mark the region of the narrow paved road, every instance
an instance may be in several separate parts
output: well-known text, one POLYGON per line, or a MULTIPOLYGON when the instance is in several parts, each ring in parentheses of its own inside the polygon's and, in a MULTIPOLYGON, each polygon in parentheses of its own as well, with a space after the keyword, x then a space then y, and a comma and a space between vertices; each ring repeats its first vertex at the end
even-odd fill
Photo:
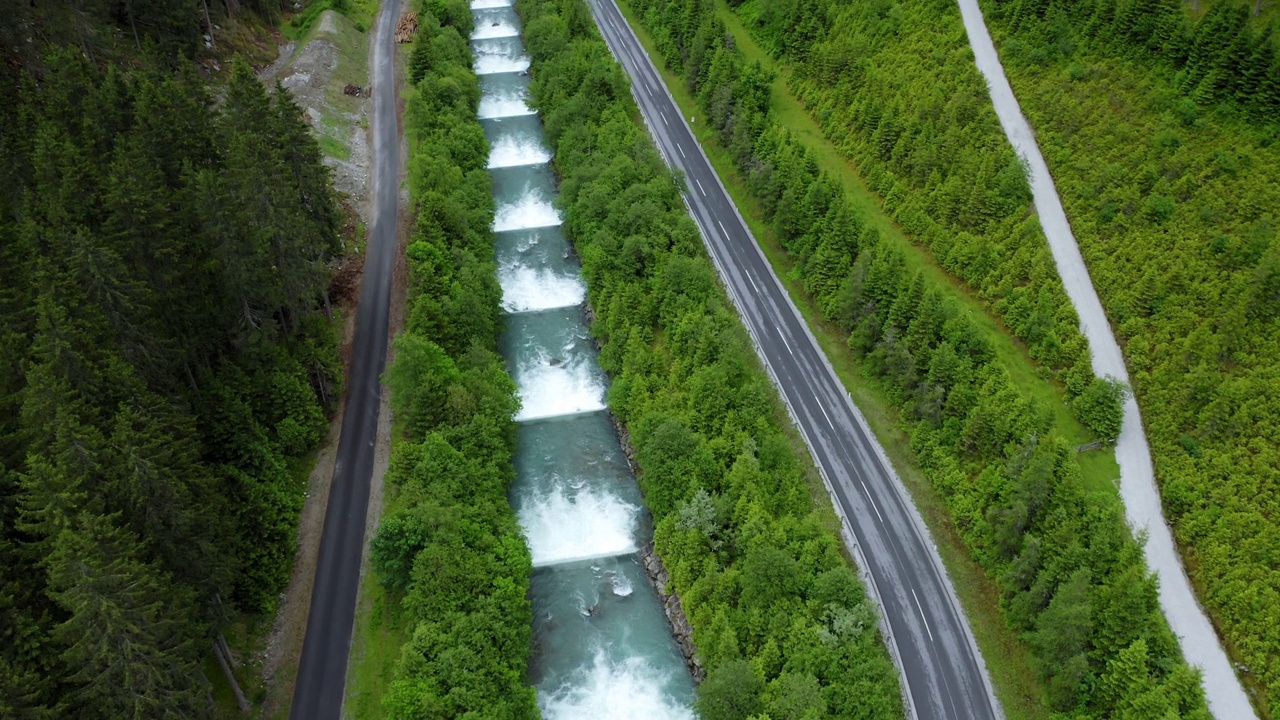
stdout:
POLYGON ((612 0, 591 0, 593 14, 611 49, 633 79, 632 91, 667 163, 686 175, 685 199, 734 302, 825 479, 837 509, 856 542, 854 548, 871 591, 878 598, 889 645, 900 670, 910 717, 944 720, 1001 717, 986 670, 954 592, 914 505, 795 307, 720 182, 647 55, 612 0))
POLYGON ((393 24, 399 13, 399 0, 383 0, 374 35, 373 95, 373 217, 369 235, 354 338, 344 418, 334 468, 301 658, 290 713, 292 720, 337 720, 341 714, 357 597, 381 391, 380 378, 387 356, 390 290, 396 245, 399 156, 394 79, 393 24))
MULTIPOLYGON (((1148 564, 1159 578, 1159 602, 1168 622, 1180 641, 1185 658, 1203 671, 1203 684, 1210 709, 1219 720, 1245 720, 1256 716, 1214 630, 1193 591, 1165 520, 1138 403, 1131 396, 1125 404, 1122 430, 1115 447, 1121 474, 1120 491, 1129 524, 1137 532, 1147 532, 1146 553, 1148 564)), ((1114 336, 1066 216, 1051 175, 1031 129, 1010 86, 976 0, 959 0, 959 7, 978 70, 985 76, 995 111, 1011 145, 1027 162, 1034 204, 1064 286, 1080 318, 1081 331, 1089 342, 1093 372, 1099 377, 1113 377, 1127 383, 1129 379, 1123 355, 1114 336)))

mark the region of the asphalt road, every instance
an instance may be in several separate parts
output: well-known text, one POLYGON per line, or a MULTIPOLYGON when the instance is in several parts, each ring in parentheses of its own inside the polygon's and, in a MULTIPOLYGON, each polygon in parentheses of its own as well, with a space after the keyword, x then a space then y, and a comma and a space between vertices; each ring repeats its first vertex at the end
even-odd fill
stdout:
POLYGON ((290 711, 292 720, 337 720, 341 714, 357 598, 381 392, 380 378, 387 356, 391 277, 396 246, 399 152, 394 83, 393 23, 398 16, 399 0, 384 0, 374 34, 373 91, 373 212, 356 321, 345 409, 325 518, 302 653, 290 711))
POLYGON ((667 163, 685 174, 685 199, 724 282, 827 483, 837 510, 856 542, 854 549, 872 593, 881 604, 883 628, 900 671, 909 717, 953 720, 1003 717, 982 660, 954 592, 914 505, 795 307, 720 182, 647 55, 612 0, 591 0, 593 14, 608 44, 632 78, 634 95, 667 163))
MULTIPOLYGON (((1132 395, 1125 403, 1122 429, 1114 450, 1120 469, 1120 492, 1130 526, 1136 532, 1146 532, 1145 552, 1148 566, 1158 577, 1159 603, 1174 633, 1179 637, 1185 659, 1202 670, 1202 685, 1210 711, 1221 720, 1249 720, 1257 717, 1212 624, 1195 595, 1165 518, 1139 406, 1132 395)), ((1035 208, 1066 292, 1079 315, 1081 331, 1089 342, 1093 372, 1099 377, 1112 377, 1129 384, 1124 358, 1099 299, 1033 131, 1024 116, 1006 76, 977 0, 958 0, 962 17, 977 68, 984 76, 994 108, 1010 144, 1026 162, 1035 208)))

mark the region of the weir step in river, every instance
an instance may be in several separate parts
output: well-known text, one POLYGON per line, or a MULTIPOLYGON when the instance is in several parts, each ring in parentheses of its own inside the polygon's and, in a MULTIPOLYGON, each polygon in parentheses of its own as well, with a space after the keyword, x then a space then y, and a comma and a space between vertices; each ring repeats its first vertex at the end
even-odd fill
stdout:
POLYGON ((530 672, 545 719, 603 718, 658 720, 692 718, 693 683, 681 653, 673 639, 660 601, 647 577, 638 552, 653 534, 649 515, 605 407, 607 378, 599 365, 584 317, 585 283, 561 228, 562 218, 555 204, 556 184, 539 118, 527 104, 529 59, 524 53, 518 16, 506 0, 475 0, 471 5, 476 23, 471 43, 482 92, 478 113, 491 146, 489 165, 497 209, 493 226, 506 321, 502 351, 521 398, 515 480, 509 496, 530 547, 535 569, 532 581, 535 647, 530 672))

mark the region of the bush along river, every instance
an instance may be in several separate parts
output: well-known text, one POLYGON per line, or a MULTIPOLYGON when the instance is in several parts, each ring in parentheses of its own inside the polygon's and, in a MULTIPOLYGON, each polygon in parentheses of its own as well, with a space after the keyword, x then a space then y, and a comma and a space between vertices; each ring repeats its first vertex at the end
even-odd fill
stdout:
POLYGON ((637 484, 605 406, 607 377, 598 365, 584 310, 586 288, 555 208, 556 184, 539 117, 526 105, 529 61, 525 56, 517 12, 501 0, 477 0, 471 4, 476 22, 471 44, 482 90, 479 114, 491 147, 489 163, 497 209, 494 224, 503 303, 507 314, 502 350, 521 397, 516 479, 510 496, 531 550, 535 569, 532 584, 535 643, 531 672, 543 714, 548 720, 603 717, 644 720, 692 718, 693 681, 681 650, 674 640, 662 604, 646 573, 641 553, 653 531, 637 484))

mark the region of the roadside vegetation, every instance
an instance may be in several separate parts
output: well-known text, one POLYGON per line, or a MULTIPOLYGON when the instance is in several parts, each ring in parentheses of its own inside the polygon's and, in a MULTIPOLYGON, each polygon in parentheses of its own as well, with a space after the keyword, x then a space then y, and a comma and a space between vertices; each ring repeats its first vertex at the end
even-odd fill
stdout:
POLYGON ((394 497, 370 545, 371 564, 384 590, 380 601, 399 604, 398 610, 383 612, 408 635, 381 700, 381 712, 366 713, 387 718, 458 717, 534 718, 538 712, 527 674, 532 642, 532 612, 528 595, 533 563, 506 495, 514 474, 516 389, 495 349, 502 321, 491 227, 495 210, 487 166, 488 145, 477 117, 479 84, 470 67, 471 14, 466 0, 432 0, 420 6, 419 29, 410 60, 410 84, 404 119, 410 144, 409 185, 417 221, 407 249, 410 270, 406 329, 394 342, 394 360, 386 372, 397 427, 404 431, 393 447, 387 484, 394 497))
POLYGON ((122 63, 94 63, 83 45, 4 66, 0 184, 0 644, 0 714, 6 717, 201 718, 213 713, 206 657, 226 654, 221 632, 239 612, 270 613, 289 574, 304 486, 296 467, 323 436, 328 412, 343 391, 335 335, 324 312, 329 260, 340 249, 340 216, 320 154, 300 110, 286 93, 266 91, 246 64, 237 62, 218 105, 189 59, 196 28, 167 23, 161 13, 134 28, 145 52, 122 63))
MULTIPOLYGON (((851 351, 901 408, 899 426, 972 555, 999 588, 1004 621, 1020 635, 1043 682, 1049 708, 1081 717, 1207 716, 1197 677, 1184 663, 1156 603, 1155 589, 1114 490, 1083 483, 1075 446, 1066 441, 1052 410, 1014 381, 968 313, 924 272, 908 271, 902 249, 882 240, 878 227, 845 199, 845 190, 772 114, 770 66, 745 61, 713 2, 632 1, 669 66, 683 78, 701 106, 700 120, 715 130, 825 321, 843 328, 851 351)), ((1017 161, 1007 177, 1000 173, 1007 150, 983 93, 949 76, 977 77, 970 57, 954 48, 964 37, 930 36, 960 28, 956 8, 877 8, 806 3, 803 7, 740 8, 764 46, 773 49, 824 128, 842 127, 839 148, 874 168, 865 175, 912 237, 929 245, 941 264, 975 287, 1042 363, 1065 383, 1078 415, 1100 439, 1112 440, 1118 429, 1117 389, 1089 373, 1085 348, 1034 219, 1027 216, 1029 193, 1017 161), (908 168, 922 153, 933 153, 931 172, 914 185, 908 168), (835 56, 861 65, 818 78, 835 56), (960 106, 928 105, 933 88, 938 88, 960 106), (962 179, 966 193, 947 193, 944 188, 962 179), (863 110, 879 114, 875 123, 857 122, 863 110), (929 47, 922 55, 901 45, 929 47), (978 248, 983 262, 970 262, 978 248)))
MULTIPOLYGON (((349 16, 321 14, 322 21, 312 25, 309 31, 301 36, 286 68, 295 79, 300 75, 306 80, 291 87, 292 91, 317 114, 313 121, 313 131, 318 135, 323 153, 341 168, 342 162, 354 163, 356 167, 346 172, 368 173, 369 164, 364 136, 368 117, 371 112, 371 101, 365 93, 355 96, 346 94, 343 89, 353 86, 363 89, 370 88, 369 53, 373 30, 361 30, 361 24, 349 16), (321 43, 322 47, 310 48, 314 43, 321 43)), ((348 192, 356 195, 355 188, 348 188, 348 192)))
POLYGON ((641 125, 626 78, 600 38, 587 7, 578 0, 522 0, 518 3, 533 64, 532 93, 554 152, 568 231, 581 258, 595 316, 593 331, 603 344, 599 362, 612 376, 609 406, 628 428, 640 470, 639 480, 656 523, 655 541, 694 630, 697 653, 708 673, 698 692, 697 709, 705 720, 754 716, 900 718, 902 706, 896 672, 879 638, 877 612, 843 554, 826 494, 787 435, 788 420, 716 278, 697 231, 680 200, 679 189, 641 125))
POLYGON ((1280 694, 1280 568, 1275 555, 1280 543, 1280 253, 1280 56, 1273 25, 1257 21, 1245 8, 1229 2, 1200 3, 1193 22, 1178 3, 1058 5, 1030 1, 983 4, 1013 88, 1038 137, 1098 292, 1121 342, 1144 417, 1166 510, 1201 598, 1235 658, 1242 663, 1259 709, 1266 715, 1280 694))
POLYGON ((325 11, 331 10, 347 18, 352 22, 354 30, 360 34, 372 29, 377 16, 378 0, 310 0, 303 9, 292 16, 282 27, 282 35, 293 40, 299 40, 307 36, 309 32, 320 20, 325 11))

